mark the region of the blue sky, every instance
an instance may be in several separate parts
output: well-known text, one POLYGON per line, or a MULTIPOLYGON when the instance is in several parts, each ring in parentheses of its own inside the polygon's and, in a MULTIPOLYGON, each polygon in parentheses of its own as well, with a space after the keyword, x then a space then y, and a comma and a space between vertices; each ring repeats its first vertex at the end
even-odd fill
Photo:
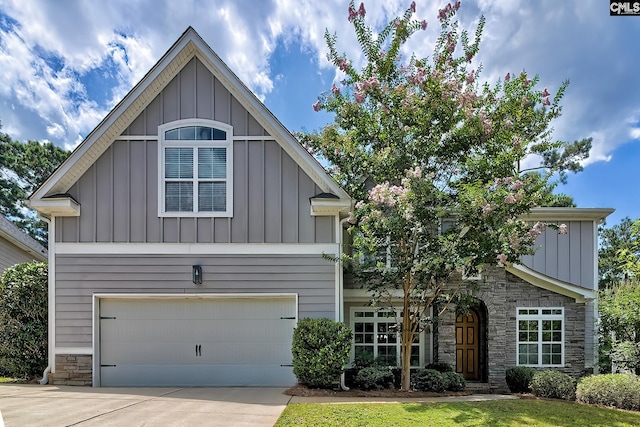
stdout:
MULTIPOLYGON (((314 113, 311 106, 321 92, 328 90, 339 75, 327 61, 323 35, 326 28, 338 34, 338 48, 358 62, 357 43, 347 20, 347 0, 179 0, 115 0, 107 2, 29 0, 0 0, 0 117, 3 131, 20 140, 48 140, 69 149, 74 148, 124 95, 135 85, 189 25, 194 27, 204 39, 291 131, 316 130, 332 120, 326 113, 314 113)), ((459 14, 463 27, 472 28, 481 14, 488 18, 478 60, 483 65, 482 79, 493 83, 508 73, 526 72, 540 75, 540 86, 555 90, 566 79, 572 81, 563 100, 563 116, 554 122, 555 138, 570 141, 591 136, 595 143, 582 173, 569 176, 569 183, 558 190, 573 196, 579 207, 611 207, 617 209, 607 222, 613 225, 626 216, 640 218, 640 45, 640 16, 610 17, 606 0, 463 0, 459 14)), ((429 55, 438 32, 437 11, 447 3, 428 0, 417 0, 416 18, 428 20, 430 27, 409 42, 405 54, 429 55)), ((373 0, 365 2, 368 23, 379 27, 408 8, 410 0, 373 0)))

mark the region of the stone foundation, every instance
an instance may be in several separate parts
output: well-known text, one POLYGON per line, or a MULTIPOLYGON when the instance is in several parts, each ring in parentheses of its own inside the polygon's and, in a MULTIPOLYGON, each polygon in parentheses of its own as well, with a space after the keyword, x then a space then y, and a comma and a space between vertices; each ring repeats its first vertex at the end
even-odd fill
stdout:
POLYGON ((49 383, 55 385, 92 386, 92 355, 79 355, 63 354, 55 356, 55 373, 49 374, 49 383))

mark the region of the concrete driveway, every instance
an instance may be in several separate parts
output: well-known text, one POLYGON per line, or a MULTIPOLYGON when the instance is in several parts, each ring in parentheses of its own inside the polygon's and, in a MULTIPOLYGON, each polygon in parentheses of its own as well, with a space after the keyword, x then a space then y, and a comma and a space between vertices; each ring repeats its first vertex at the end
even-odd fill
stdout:
POLYGON ((291 398, 281 393, 286 389, 276 388, 101 388, 2 384, 0 388, 0 411, 5 426, 172 426, 273 426, 291 398))

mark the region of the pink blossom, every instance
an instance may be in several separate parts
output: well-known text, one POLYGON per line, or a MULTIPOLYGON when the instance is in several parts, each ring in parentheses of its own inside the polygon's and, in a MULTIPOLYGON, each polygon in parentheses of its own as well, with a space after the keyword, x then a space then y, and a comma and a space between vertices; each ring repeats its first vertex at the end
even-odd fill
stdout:
POLYGON ((511 177, 505 177, 504 179, 503 177, 503 182, 505 185, 509 185, 513 180, 513 178, 511 177))
POLYGON ((546 223, 538 222, 536 222, 532 228, 528 232, 531 237, 535 239, 536 238, 546 229, 546 223))
POLYGON ((317 100, 312 106, 314 111, 316 112, 320 111, 321 107, 321 103, 320 100, 317 100))
POLYGON ((365 205, 364 201, 358 201, 355 206, 355 209, 359 210, 360 209, 364 207, 365 205))
POLYGON ((474 82, 475 78, 475 70, 472 70, 468 75, 467 74, 466 81, 468 84, 472 84, 474 82))
POLYGON ((559 234, 564 235, 568 233, 567 225, 563 223, 559 225, 558 230, 559 234))
POLYGON ((355 91, 354 94, 355 99, 357 103, 361 104, 364 102, 365 98, 365 93, 362 91, 355 91))
POLYGON ((348 11, 348 21, 350 22, 356 18, 358 14, 354 7, 350 5, 348 11))
POLYGON ((549 93, 547 88, 545 87, 543 92, 542 95, 543 97, 547 97, 550 96, 550 93, 549 93))
POLYGON ((426 30, 428 25, 427 21, 426 20, 422 20, 420 24, 420 26, 422 30, 426 30))
POLYGON ((358 10, 358 14, 363 18, 365 17, 365 13, 366 13, 364 5, 364 3, 361 3, 358 10))
POLYGON ((508 194, 504 201, 505 201, 506 204, 515 204, 516 202, 516 200, 512 193, 508 194))
POLYGON ((485 203, 482 208, 482 212, 483 216, 485 216, 489 214, 493 209, 493 207, 489 204, 491 203, 485 203))
POLYGON ((370 220, 369 216, 363 216, 360 220, 361 224, 365 224, 366 223, 370 220))
POLYGON ((345 58, 340 58, 338 61, 339 69, 344 72, 348 72, 350 68, 350 64, 348 60, 345 58))
POLYGON ((521 241, 521 240, 517 235, 513 235, 509 237, 509 245, 511 249, 516 250, 520 247, 521 241))
POLYGON ((413 169, 408 169, 406 172, 406 176, 409 178, 421 178, 422 176, 422 171, 420 166, 418 166, 413 169))
POLYGON ((547 106, 551 104, 549 98, 547 97, 546 96, 543 100, 542 104, 543 106, 547 106))
POLYGON ((503 266, 507 259, 507 255, 506 255, 502 253, 498 255, 497 254, 496 260, 497 258, 498 264, 499 266, 503 266))
POLYGON ((461 6, 461 2, 459 1, 457 1, 454 3, 453 10, 457 11, 460 7, 461 6))
POLYGON ((504 80, 506 81, 504 82, 508 82, 509 81, 511 77, 509 71, 505 76, 504 80))
POLYGON ((515 196, 514 196, 516 201, 519 202, 523 200, 525 195, 523 191, 521 190, 520 190, 516 192, 515 196))
POLYGON ((510 127, 514 124, 513 123, 511 120, 507 119, 504 123, 506 127, 510 127))
POLYGON ((331 90, 334 95, 336 95, 340 94, 340 88, 338 87, 334 84, 332 84, 332 86, 331 90))
POLYGON ((410 5, 410 8, 411 12, 415 13, 416 11, 416 5, 415 1, 412 1, 410 5))
POLYGON ((518 180, 516 180, 515 182, 514 180, 512 187, 511 187, 514 191, 519 189, 523 187, 523 185, 522 181, 518 180))
POLYGON ((346 219, 347 222, 351 224, 355 224, 354 216, 353 212, 349 212, 349 214, 347 218, 346 219))

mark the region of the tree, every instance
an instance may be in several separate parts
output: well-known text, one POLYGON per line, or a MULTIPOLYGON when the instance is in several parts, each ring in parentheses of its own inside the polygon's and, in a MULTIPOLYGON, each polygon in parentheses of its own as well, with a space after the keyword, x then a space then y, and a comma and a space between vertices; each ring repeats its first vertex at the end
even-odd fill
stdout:
POLYGON ((16 265, 5 270, 0 281, 0 369, 10 376, 22 378, 29 378, 42 372, 47 364, 47 315, 48 271, 46 263, 30 262, 16 265))
POLYGON ((47 245, 47 227, 45 223, 37 218, 35 212, 26 208, 23 201, 48 178, 51 173, 67 158, 70 153, 50 142, 43 143, 36 141, 21 142, 12 140, 10 136, 0 131, 0 213, 6 216, 18 225, 28 234, 45 246, 47 245))
POLYGON ((599 285, 600 289, 605 289, 640 274, 640 218, 633 221, 627 216, 620 221, 620 223, 609 228, 601 227, 599 230, 600 242, 598 266, 599 274, 599 285))
MULTIPOLYGON (((364 65, 358 70, 347 57, 338 53, 336 36, 326 32, 325 37, 329 50, 328 58, 344 75, 344 80, 319 98, 312 108, 334 113, 335 122, 318 132, 301 136, 301 143, 310 151, 330 163, 332 175, 357 202, 349 219, 354 251, 353 255, 345 258, 367 286, 375 305, 391 305, 394 294, 401 293, 402 309, 397 322, 401 344, 402 390, 410 388, 410 345, 433 320, 428 316, 429 308, 437 304, 441 312, 459 299, 461 286, 449 286, 453 274, 473 275, 485 265, 502 265, 518 261, 522 255, 533 253, 533 243, 546 225, 538 223, 531 225, 521 218, 548 195, 548 183, 552 176, 566 177, 566 172, 581 170, 580 160, 589 155, 590 139, 571 143, 553 140, 549 123, 562 112, 559 104, 568 83, 563 83, 553 98, 547 89, 537 89, 538 77, 531 78, 524 72, 513 76, 509 73, 494 85, 477 83, 480 70, 468 70, 478 51, 485 20, 481 17, 472 40, 454 19, 460 3, 449 4, 439 12, 438 19, 442 29, 431 58, 403 58, 401 54, 405 42, 419 31, 427 29, 427 22, 414 20, 415 2, 404 13, 377 32, 365 23, 366 11, 362 3, 357 10, 352 0, 348 10, 364 59, 364 65), (542 160, 539 167, 521 170, 521 161, 528 156, 537 156, 542 160)), ((559 225, 560 232, 566 232, 566 226, 559 225)))

